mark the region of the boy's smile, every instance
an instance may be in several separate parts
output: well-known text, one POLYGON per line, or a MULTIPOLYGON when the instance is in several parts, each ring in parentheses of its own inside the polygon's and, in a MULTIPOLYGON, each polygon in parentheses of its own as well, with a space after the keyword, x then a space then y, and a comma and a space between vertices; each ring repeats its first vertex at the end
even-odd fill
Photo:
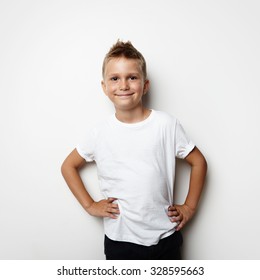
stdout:
POLYGON ((103 91, 109 98, 113 103, 117 112, 132 111, 138 109, 142 109, 142 96, 148 91, 149 81, 144 79, 141 67, 139 61, 135 59, 129 59, 122 57, 118 58, 113 58, 109 60, 106 66, 104 75, 104 79, 102 82, 103 91))

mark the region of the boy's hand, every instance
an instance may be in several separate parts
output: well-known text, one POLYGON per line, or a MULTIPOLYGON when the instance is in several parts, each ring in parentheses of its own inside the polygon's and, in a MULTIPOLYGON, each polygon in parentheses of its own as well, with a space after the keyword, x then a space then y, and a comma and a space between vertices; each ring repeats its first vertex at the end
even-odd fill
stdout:
POLYGON ((170 218, 171 222, 177 222, 178 224, 177 228, 176 226, 176 231, 178 231, 183 228, 186 223, 191 219, 195 212, 195 210, 191 209, 188 205, 184 204, 182 205, 177 205, 169 206, 168 211, 168 215, 171 219, 170 218))
POLYGON ((117 198, 107 198, 109 199, 105 199, 98 201, 100 202, 93 202, 86 210, 90 215, 98 217, 109 217, 113 219, 116 219, 120 213, 118 205, 119 204, 113 203, 116 199, 117 198))

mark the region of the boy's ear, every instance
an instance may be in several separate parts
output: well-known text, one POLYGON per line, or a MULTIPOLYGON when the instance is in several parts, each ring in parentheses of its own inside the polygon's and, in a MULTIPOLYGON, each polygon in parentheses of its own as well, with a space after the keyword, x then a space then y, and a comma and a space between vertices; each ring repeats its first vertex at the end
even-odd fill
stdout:
POLYGON ((149 91, 150 86, 150 82, 147 78, 147 80, 145 80, 143 92, 143 95, 147 94, 148 90, 149 91))
POLYGON ((107 95, 106 90, 106 85, 103 79, 101 82, 101 85, 104 93, 107 95))

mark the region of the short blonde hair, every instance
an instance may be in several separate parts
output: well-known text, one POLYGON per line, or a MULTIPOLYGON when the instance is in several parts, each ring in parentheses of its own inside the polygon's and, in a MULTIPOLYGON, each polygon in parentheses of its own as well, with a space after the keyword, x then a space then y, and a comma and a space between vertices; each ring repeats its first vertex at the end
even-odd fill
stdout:
POLYGON ((102 74, 104 78, 105 70, 105 68, 110 59, 123 57, 129 59, 134 59, 139 60, 142 71, 144 79, 145 81, 147 78, 146 62, 142 54, 134 47, 130 41, 125 42, 118 40, 111 48, 104 58, 102 69, 102 74))

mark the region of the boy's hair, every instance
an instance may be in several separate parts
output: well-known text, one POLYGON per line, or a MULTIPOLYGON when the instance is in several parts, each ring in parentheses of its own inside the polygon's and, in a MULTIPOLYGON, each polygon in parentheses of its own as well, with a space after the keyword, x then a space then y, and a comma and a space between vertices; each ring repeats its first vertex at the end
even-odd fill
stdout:
POLYGON ((146 62, 142 54, 134 47, 130 41, 125 42, 118 40, 111 48, 104 58, 102 69, 102 74, 104 78, 105 68, 110 59, 123 57, 129 59, 134 59, 139 60, 143 75, 145 81, 147 78, 146 62))

